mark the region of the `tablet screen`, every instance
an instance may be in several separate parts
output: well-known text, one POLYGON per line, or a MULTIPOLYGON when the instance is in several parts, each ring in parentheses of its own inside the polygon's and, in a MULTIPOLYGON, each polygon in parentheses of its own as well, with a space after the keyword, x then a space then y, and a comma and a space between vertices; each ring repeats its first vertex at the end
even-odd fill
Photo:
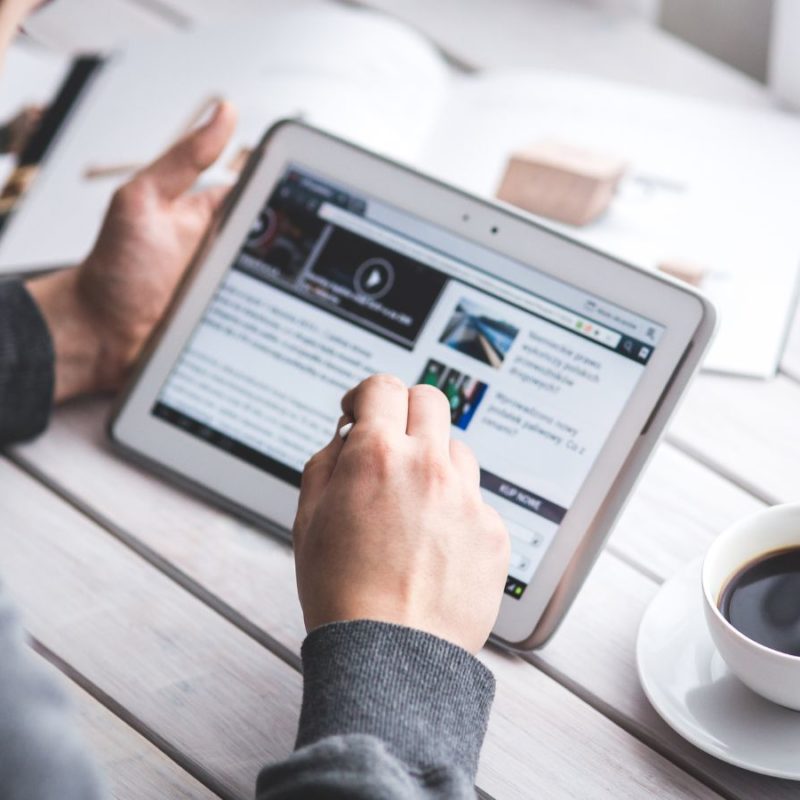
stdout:
POLYGON ((665 331, 660 325, 527 267, 534 290, 521 288, 502 276, 512 262, 506 257, 373 198, 369 198, 293 164, 285 170, 161 390, 152 414, 297 487, 306 459, 330 440, 339 416, 341 394, 374 372, 393 372, 409 384, 430 383, 442 389, 450 404, 453 436, 468 442, 480 462, 483 497, 501 512, 511 533, 512 556, 506 594, 521 597, 665 331))

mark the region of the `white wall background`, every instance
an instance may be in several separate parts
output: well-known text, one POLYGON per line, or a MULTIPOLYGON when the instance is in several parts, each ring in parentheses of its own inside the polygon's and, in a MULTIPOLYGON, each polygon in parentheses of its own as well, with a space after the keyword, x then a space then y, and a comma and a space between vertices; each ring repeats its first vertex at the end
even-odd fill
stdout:
POLYGON ((800 111, 800 0, 573 0, 579 4, 617 13, 634 15, 647 20, 685 41, 732 66, 760 82, 768 84, 777 100, 788 108, 800 111))
POLYGON ((737 68, 760 81, 766 81, 773 4, 773 0, 662 0, 659 20, 661 27, 737 68))

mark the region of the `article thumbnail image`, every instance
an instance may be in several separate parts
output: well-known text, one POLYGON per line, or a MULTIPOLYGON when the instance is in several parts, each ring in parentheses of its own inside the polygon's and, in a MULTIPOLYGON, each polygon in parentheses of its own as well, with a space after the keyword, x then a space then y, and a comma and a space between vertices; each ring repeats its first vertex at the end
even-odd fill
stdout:
POLYGON ((259 215, 247 236, 243 249, 244 254, 252 257, 273 270, 273 274, 287 282, 294 283, 319 239, 325 226, 324 222, 317 214, 319 202, 306 191, 302 190, 291 178, 283 180, 259 215))
POLYGON ((450 405, 452 424, 465 431, 488 388, 486 384, 434 360, 429 360, 417 383, 432 385, 438 387, 446 396, 450 405))
POLYGON ((520 329, 504 321, 494 317, 483 308, 471 301, 462 298, 448 322, 441 337, 440 342, 464 354, 496 368, 500 368, 520 329))

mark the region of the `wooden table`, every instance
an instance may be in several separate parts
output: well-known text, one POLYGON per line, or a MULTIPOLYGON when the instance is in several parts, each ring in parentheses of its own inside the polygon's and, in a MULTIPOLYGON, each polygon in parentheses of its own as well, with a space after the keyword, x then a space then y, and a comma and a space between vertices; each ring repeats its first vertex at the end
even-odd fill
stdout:
MULTIPOLYGON (((249 798, 260 766, 291 752, 301 693, 298 652, 304 633, 295 591, 291 550, 283 543, 170 486, 111 454, 103 431, 109 400, 94 399, 60 408, 43 438, 0 456, 0 568, 24 614, 36 651, 67 678, 88 738, 108 776, 115 798, 249 798)), ((497 676, 498 688, 477 780, 482 795, 500 798, 741 798, 798 798, 800 784, 755 776, 707 756, 670 731, 645 700, 635 672, 634 645, 639 618, 662 581, 702 552, 726 524, 767 504, 799 499, 800 323, 798 319, 778 378, 766 383, 704 374, 697 380, 561 630, 543 650, 525 659, 488 648, 480 656, 497 676)))

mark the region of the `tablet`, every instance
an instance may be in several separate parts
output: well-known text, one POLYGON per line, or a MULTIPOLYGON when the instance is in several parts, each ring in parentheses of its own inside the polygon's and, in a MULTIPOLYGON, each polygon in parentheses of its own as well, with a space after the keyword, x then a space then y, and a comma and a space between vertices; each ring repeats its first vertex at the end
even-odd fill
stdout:
POLYGON ((298 122, 274 126, 255 150, 226 207, 210 231, 171 310, 113 416, 109 433, 121 450, 287 537, 296 511, 301 472, 307 459, 330 439, 339 416, 342 393, 373 372, 392 372, 407 382, 438 385, 450 402, 453 436, 469 444, 480 462, 482 494, 504 517, 513 543, 509 574, 494 637, 506 646, 527 650, 542 644, 556 627, 588 571, 711 336, 715 314, 706 299, 684 285, 625 264, 564 238, 511 208, 478 199, 298 122))

